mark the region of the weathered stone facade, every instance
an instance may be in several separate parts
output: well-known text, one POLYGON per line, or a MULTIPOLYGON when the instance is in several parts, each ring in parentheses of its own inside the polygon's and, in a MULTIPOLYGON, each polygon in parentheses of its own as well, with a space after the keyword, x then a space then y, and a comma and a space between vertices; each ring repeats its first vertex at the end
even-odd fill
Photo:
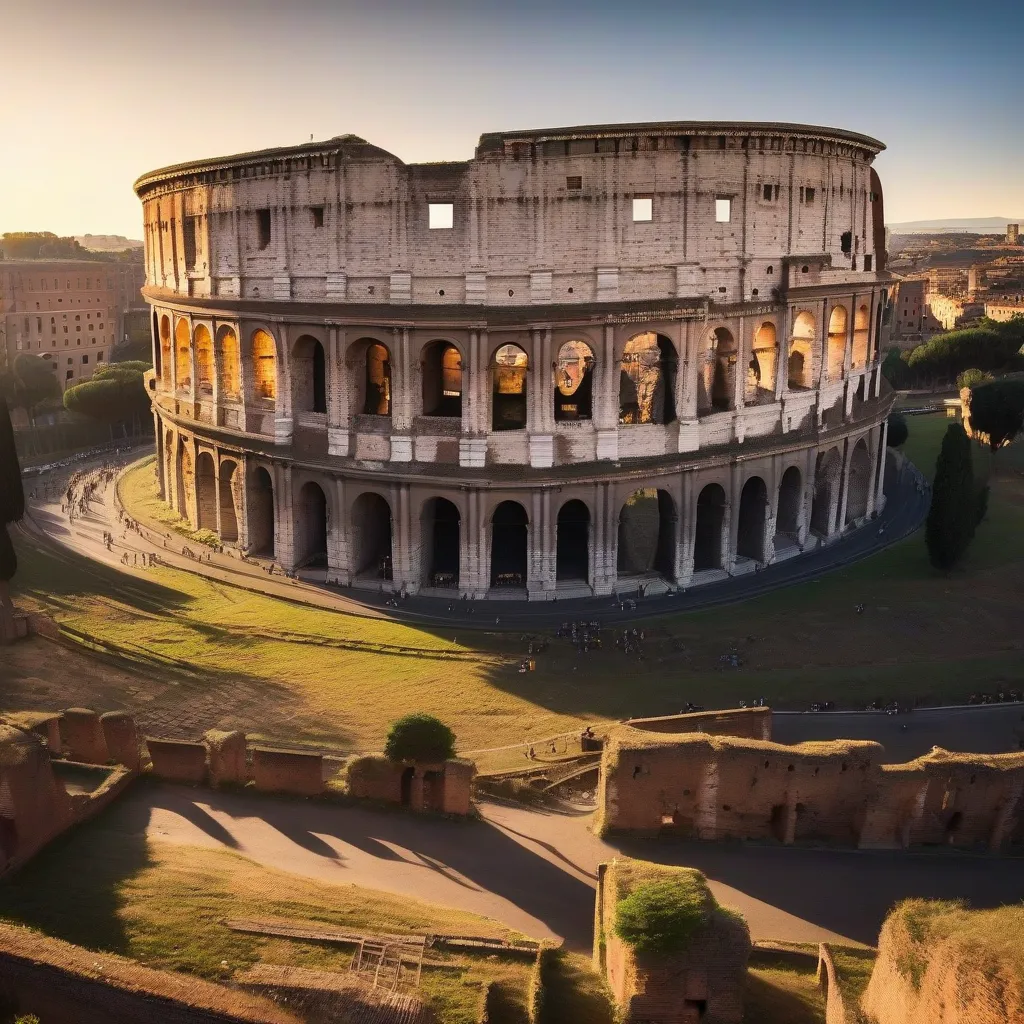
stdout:
POLYGON ((472 161, 413 166, 355 137, 172 167, 146 175, 135 184, 144 207, 149 301, 153 309, 154 403, 161 493, 194 527, 215 530, 224 542, 341 584, 382 590, 540 599, 686 587, 738 574, 830 541, 881 508, 887 411, 878 359, 889 276, 884 270, 881 189, 871 165, 882 144, 849 132, 792 125, 678 122, 484 135, 472 161))

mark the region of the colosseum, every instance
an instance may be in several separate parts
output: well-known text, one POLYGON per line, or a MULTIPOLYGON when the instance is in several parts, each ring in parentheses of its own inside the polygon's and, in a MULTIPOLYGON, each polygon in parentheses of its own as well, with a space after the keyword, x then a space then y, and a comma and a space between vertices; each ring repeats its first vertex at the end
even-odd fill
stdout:
POLYGON ((145 174, 134 186, 144 206, 147 280, 154 339, 153 401, 161 495, 196 527, 312 579, 345 586, 447 597, 546 599, 632 592, 661 593, 742 574, 831 542, 881 510, 888 395, 878 359, 890 279, 886 273, 881 187, 871 163, 884 146, 868 137, 837 129, 774 123, 665 122, 484 134, 472 160, 411 165, 355 136, 183 164, 145 174))

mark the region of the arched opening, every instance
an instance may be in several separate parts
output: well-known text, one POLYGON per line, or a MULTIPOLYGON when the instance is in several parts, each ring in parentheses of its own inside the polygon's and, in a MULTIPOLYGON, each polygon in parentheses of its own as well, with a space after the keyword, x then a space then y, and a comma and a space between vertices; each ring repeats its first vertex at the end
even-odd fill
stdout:
POLYGON ((778 349, 776 330, 774 323, 766 321, 759 326, 754 336, 752 357, 748 369, 748 376, 746 394, 748 401, 774 401, 777 377, 778 349))
POLYGON ((180 318, 175 324, 175 363, 176 385, 179 390, 188 390, 191 386, 190 331, 188 321, 180 318))
POLYGON ((247 503, 249 550, 252 554, 273 557, 275 553, 275 523, 273 483, 269 473, 264 467, 257 467, 251 477, 250 490, 247 503))
POLYGON ((667 491, 651 488, 642 488, 632 493, 623 505, 619 515, 617 568, 618 576, 640 575, 656 572, 668 580, 674 579, 674 557, 676 516, 674 503, 667 491))
POLYGON ((266 330, 258 329, 252 335, 252 350, 254 385, 254 394, 257 399, 275 400, 277 391, 276 358, 276 346, 274 338, 266 330))
POLYGON ((425 585, 437 588, 455 588, 459 587, 460 569, 460 514, 456 505, 448 499, 437 497, 424 502, 421 518, 422 577, 425 585))
POLYGON ((737 360, 737 345, 732 333, 722 326, 711 331, 708 337, 708 351, 705 362, 703 379, 705 400, 704 406, 705 410, 725 411, 734 407, 735 379, 737 360))
POLYGON ((374 492, 365 492, 357 497, 353 505, 352 514, 353 537, 352 558, 355 575, 378 580, 389 580, 393 579, 392 556, 392 517, 389 503, 380 495, 374 492))
POLYGON ((863 518, 868 514, 869 495, 871 479, 871 461, 865 439, 861 438, 857 443, 851 456, 849 472, 845 522, 847 524, 863 518))
POLYGON ((502 430, 525 429, 527 424, 527 386, 528 358, 526 352, 517 345, 507 343, 495 351, 492 368, 492 429, 496 431, 502 430))
POLYGON ((212 394, 214 374, 213 347, 211 334, 205 325, 200 324, 195 327, 193 334, 196 357, 197 390, 204 394, 212 394))
POLYGON ((833 506, 838 496, 837 491, 841 469, 841 460, 838 450, 834 448, 825 453, 819 453, 816 460, 815 479, 811 518, 811 529, 826 538, 830 532, 833 506))
POLYGON ((430 343, 424 350, 422 364, 422 388, 423 412, 424 416, 462 417, 462 392, 463 382, 462 357, 457 347, 449 342, 439 340, 430 343))
POLYGON ((870 313, 867 305, 862 305, 855 311, 852 357, 852 366, 856 368, 862 368, 867 365, 869 351, 870 313))
POLYGON ((813 316, 805 311, 798 314, 794 320, 787 367, 788 376, 787 385, 790 390, 811 388, 813 384, 812 379, 812 356, 815 339, 815 322, 813 316))
POLYGON ((222 325, 217 332, 217 347, 219 355, 219 399, 234 401, 240 397, 241 387, 239 349, 237 336, 233 328, 227 325, 222 325))
POLYGON ((514 501, 503 501, 496 508, 491 519, 491 587, 525 587, 527 580, 528 528, 528 516, 522 505, 514 501))
POLYGON ((173 356, 172 351, 170 317, 165 315, 160 318, 161 377, 165 387, 170 387, 172 380, 172 370, 173 356))
POLYGON ((837 305, 832 310, 829 320, 827 346, 827 373, 830 380, 837 380, 842 377, 844 366, 848 316, 845 306, 837 305))
POLYGON ((595 361, 592 349, 583 341, 571 340, 560 346, 555 363, 554 416, 556 422, 587 420, 592 419, 592 396, 595 361))
MULTIPOLYGON (((163 367, 164 363, 161 343, 159 319, 155 311, 152 314, 152 332, 155 376, 159 379, 163 379, 163 367)), ((55 318, 51 318, 51 327, 55 332, 55 318)))
POLYGON ((747 480, 741 492, 738 520, 736 555, 758 562, 765 562, 765 531, 768 503, 766 486, 762 478, 754 476, 747 480))
POLYGON ((298 338, 292 351, 293 408, 299 412, 327 413, 326 363, 324 347, 319 340, 309 335, 303 335, 298 338))
POLYGON ((675 383, 677 360, 675 349, 667 337, 649 331, 627 340, 620 366, 619 422, 623 424, 667 424, 675 421, 675 383))
POLYGON ((210 452, 199 452, 196 462, 196 519, 197 529, 216 531, 217 525, 217 511, 218 499, 214 461, 210 452))
POLYGON ((223 460, 220 465, 219 491, 220 513, 220 536, 223 543, 235 543, 238 539, 238 523, 235 502, 234 487, 237 469, 237 464, 230 460, 223 460))
POLYGON ((589 582, 589 553, 590 513, 585 503, 576 498, 563 504, 557 515, 556 540, 556 580, 578 580, 589 582))
POLYGON ((794 466, 790 466, 785 472, 780 483, 778 505, 776 531, 794 542, 798 541, 800 516, 802 504, 802 480, 800 470, 794 466))
POLYGON ((192 456, 184 441, 179 441, 179 449, 177 475, 177 512, 191 523, 195 523, 195 474, 192 456))
POLYGON ((723 530, 725 521, 726 497, 724 489, 718 484, 707 484, 699 494, 696 508, 694 550, 694 572, 724 568, 725 547, 723 543, 723 530))
POLYGON ((392 369, 389 350, 381 342, 372 341, 366 349, 365 356, 363 413, 369 415, 390 416, 392 412, 392 369))
POLYGON ((298 495, 294 553, 296 567, 322 568, 327 566, 328 546, 328 505, 325 493, 317 483, 310 481, 303 485, 298 495))

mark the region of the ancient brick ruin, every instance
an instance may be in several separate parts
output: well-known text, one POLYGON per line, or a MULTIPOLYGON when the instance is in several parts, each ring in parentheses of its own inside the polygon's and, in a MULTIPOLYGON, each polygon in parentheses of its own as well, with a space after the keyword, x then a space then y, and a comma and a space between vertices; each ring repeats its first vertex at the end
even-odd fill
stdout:
POLYGON ((456 759, 434 764, 397 763, 380 756, 358 758, 348 766, 349 791, 352 796, 408 806, 415 810, 465 815, 469 813, 471 805, 472 781, 475 770, 472 762, 456 759))

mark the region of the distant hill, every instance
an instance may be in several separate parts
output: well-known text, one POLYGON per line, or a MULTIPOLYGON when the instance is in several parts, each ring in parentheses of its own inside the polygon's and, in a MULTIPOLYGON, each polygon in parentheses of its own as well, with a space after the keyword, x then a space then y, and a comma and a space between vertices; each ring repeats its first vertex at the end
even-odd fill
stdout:
POLYGON ((1024 224, 1024 217, 1011 218, 1003 217, 988 217, 986 218, 962 218, 925 220, 886 224, 893 234, 921 234, 952 233, 1005 234, 1007 223, 1024 224))
POLYGON ((130 248, 142 248, 144 243, 140 240, 131 239, 120 235, 100 235, 86 234, 82 236, 76 236, 76 240, 82 247, 92 251, 107 252, 117 252, 130 248))

